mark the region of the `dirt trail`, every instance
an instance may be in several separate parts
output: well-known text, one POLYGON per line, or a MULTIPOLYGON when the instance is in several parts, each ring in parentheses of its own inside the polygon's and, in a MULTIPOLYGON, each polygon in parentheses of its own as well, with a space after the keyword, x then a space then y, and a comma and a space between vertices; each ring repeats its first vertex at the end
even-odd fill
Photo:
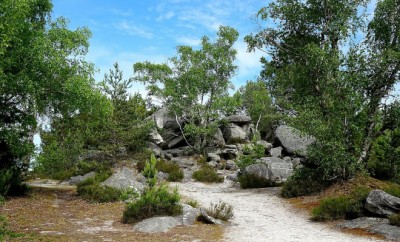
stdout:
POLYGON ((234 242, 254 241, 260 242, 265 241, 271 242, 276 241, 335 241, 380 241, 373 238, 355 236, 332 229, 326 225, 313 222, 308 219, 308 214, 299 211, 294 208, 283 199, 278 196, 278 188, 253 189, 245 190, 233 187, 232 182, 226 181, 225 183, 219 184, 207 185, 200 183, 191 182, 187 183, 175 183, 170 185, 178 186, 181 194, 196 200, 203 206, 207 207, 212 203, 223 201, 233 205, 235 215, 232 221, 232 225, 229 226, 224 237, 224 241, 234 242))

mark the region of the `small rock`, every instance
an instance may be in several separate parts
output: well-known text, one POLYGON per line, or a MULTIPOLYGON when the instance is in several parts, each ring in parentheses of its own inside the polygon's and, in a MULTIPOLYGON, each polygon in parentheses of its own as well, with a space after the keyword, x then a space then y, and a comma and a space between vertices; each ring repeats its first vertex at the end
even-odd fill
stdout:
POLYGON ((193 225, 197 219, 200 215, 200 213, 199 209, 193 207, 187 204, 182 204, 183 209, 182 222, 183 225, 193 225))
POLYGON ((238 169, 238 168, 235 161, 231 160, 227 160, 226 163, 226 168, 227 170, 231 170, 233 171, 238 169))
POLYGON ((272 148, 270 151, 271 156, 274 157, 282 157, 282 153, 283 149, 282 147, 275 147, 277 148, 272 148))
POLYGON ((182 222, 178 219, 174 217, 154 217, 152 218, 146 219, 140 222, 133 226, 133 229, 136 231, 146 233, 154 233, 167 232, 171 229, 180 225, 182 225, 182 222))
POLYGON ((260 145, 264 147, 265 149, 265 150, 269 151, 271 150, 273 146, 272 144, 267 142, 268 141, 260 140, 255 143, 258 145, 260 145))
POLYGON ((201 217, 202 221, 204 221, 205 223, 212 224, 221 225, 225 224, 221 221, 222 220, 216 219, 212 217, 207 213, 206 209, 202 208, 200 208, 201 217))
POLYGON ((211 162, 212 161, 216 162, 218 163, 221 159, 222 158, 218 155, 214 153, 208 153, 207 156, 207 161, 211 162))

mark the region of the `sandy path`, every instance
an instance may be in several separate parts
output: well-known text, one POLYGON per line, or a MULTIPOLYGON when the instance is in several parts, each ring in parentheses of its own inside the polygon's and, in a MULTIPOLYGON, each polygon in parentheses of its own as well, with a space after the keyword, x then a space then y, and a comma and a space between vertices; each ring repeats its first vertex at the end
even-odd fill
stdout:
POLYGON ((233 206, 235 215, 232 221, 232 225, 228 227, 225 235, 224 240, 231 242, 236 241, 241 242, 248 241, 257 242, 266 241, 270 242, 277 241, 347 241, 378 241, 375 239, 371 239, 364 237, 358 237, 343 233, 330 228, 323 224, 315 223, 309 220, 307 214, 298 212, 294 209, 283 199, 278 196, 276 188, 254 189, 244 190, 233 187, 231 182, 228 181, 222 184, 208 185, 193 182, 185 183, 174 183, 173 186, 178 186, 181 194, 196 200, 203 206, 208 207, 211 202, 225 201, 233 206))

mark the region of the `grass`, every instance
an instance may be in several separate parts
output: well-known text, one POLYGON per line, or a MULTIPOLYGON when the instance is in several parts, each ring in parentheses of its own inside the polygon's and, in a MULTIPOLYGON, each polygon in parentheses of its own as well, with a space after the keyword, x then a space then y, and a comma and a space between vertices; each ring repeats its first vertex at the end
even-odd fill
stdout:
POLYGON ((224 221, 227 221, 234 217, 233 208, 233 206, 227 203, 220 201, 219 202, 215 204, 211 203, 210 207, 206 209, 208 215, 209 215, 214 218, 224 221))
POLYGON ((219 175, 216 171, 215 169, 208 165, 203 165, 200 169, 193 172, 192 177, 194 179, 197 181, 201 182, 210 183, 219 183, 223 182, 224 178, 219 175))
POLYGON ((398 226, 400 227, 400 213, 396 214, 392 214, 390 217, 389 215, 389 222, 391 225, 398 226))
POLYGON ((263 177, 259 176, 255 174, 245 174, 240 176, 239 175, 239 179, 240 187, 244 189, 253 188, 261 188, 275 186, 276 184, 272 181, 263 177))
MULTIPOLYGON (((179 166, 171 161, 168 161, 163 159, 159 159, 156 164, 156 168, 157 170, 168 174, 167 180, 173 182, 180 182, 184 178, 184 174, 182 170, 179 166)), ((139 172, 143 172, 145 165, 145 160, 141 160, 136 163, 136 166, 139 172)))

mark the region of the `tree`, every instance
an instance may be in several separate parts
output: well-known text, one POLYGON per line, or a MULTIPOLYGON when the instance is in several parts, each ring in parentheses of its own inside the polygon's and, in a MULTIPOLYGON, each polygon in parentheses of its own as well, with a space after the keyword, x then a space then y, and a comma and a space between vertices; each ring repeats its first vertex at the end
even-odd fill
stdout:
POLYGON ((242 96, 243 101, 243 105, 254 122, 255 120, 255 129, 257 134, 265 135, 271 132, 273 127, 277 120, 277 113, 273 104, 272 99, 268 90, 265 82, 259 80, 255 82, 248 81, 245 86, 241 87, 240 89, 242 96))
POLYGON ((400 61, 399 54, 400 21, 399 0, 385 0, 378 2, 373 20, 365 27, 366 18, 362 13, 369 1, 363 0, 350 1, 324 0, 279 0, 260 10, 258 14, 261 20, 273 20, 276 24, 276 28, 266 28, 245 38, 250 51, 259 48, 270 54, 271 58, 261 59, 264 66, 261 77, 266 81, 276 103, 283 109, 294 114, 292 125, 316 137, 318 141, 310 155, 310 159, 322 169, 324 178, 329 180, 352 177, 357 167, 365 167, 372 142, 376 136, 381 102, 399 80, 400 61), (354 37, 363 35, 367 36, 364 40, 354 37))
POLYGON ((91 100, 96 95, 93 88, 92 65, 84 61, 83 57, 87 51, 90 34, 89 30, 84 28, 73 31, 67 29, 67 20, 60 18, 54 21, 50 19, 52 5, 49 0, 36 0, 22 1, 2 0, 0 4, 0 137, 0 173, 13 170, 13 180, 18 180, 21 173, 29 164, 30 157, 34 149, 33 136, 37 128, 37 117, 45 115, 51 119, 57 117, 70 117, 78 113, 85 108, 89 108, 87 100, 91 100))
POLYGON ((160 100, 177 119, 183 118, 186 124, 182 131, 185 136, 191 136, 195 141, 191 144, 187 138, 186 141, 195 148, 201 150, 206 144, 208 139, 215 133, 217 126, 216 120, 218 119, 220 107, 218 106, 220 98, 227 95, 228 90, 231 86, 230 78, 235 74, 236 67, 233 63, 237 51, 233 49, 233 45, 238 37, 238 32, 232 28, 221 26, 217 34, 219 38, 214 42, 210 42, 209 37, 203 37, 201 43, 201 49, 196 50, 188 46, 177 46, 177 56, 170 59, 170 65, 166 63, 162 64, 153 64, 149 62, 140 62, 134 64, 135 80, 145 83, 149 94, 160 100))

